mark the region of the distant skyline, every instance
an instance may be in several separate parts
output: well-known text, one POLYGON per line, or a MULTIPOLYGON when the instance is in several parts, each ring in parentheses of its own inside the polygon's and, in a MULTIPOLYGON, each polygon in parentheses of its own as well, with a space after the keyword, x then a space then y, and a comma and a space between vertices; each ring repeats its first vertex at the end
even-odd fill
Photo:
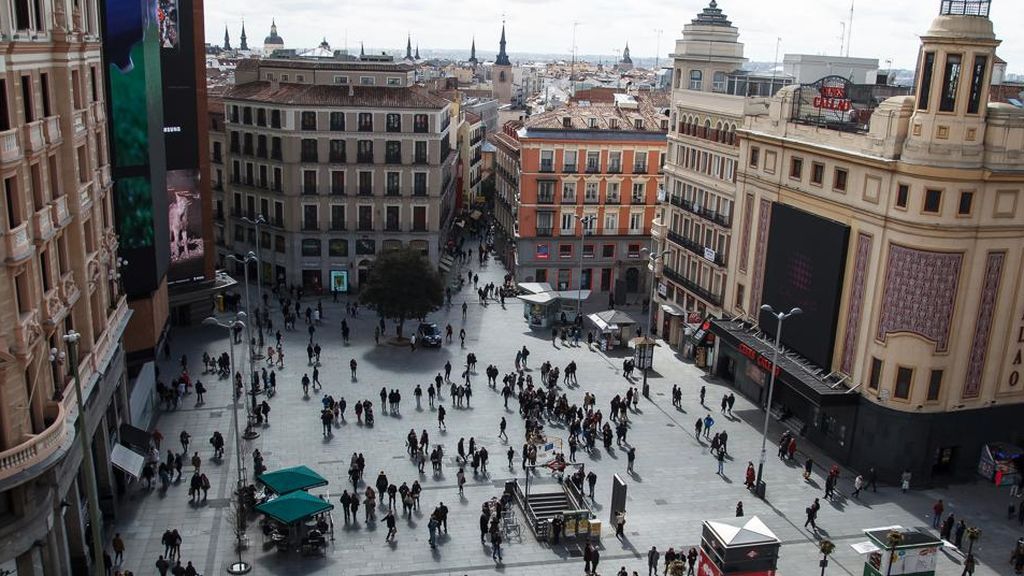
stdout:
MULTIPOLYGON (((628 41, 633 58, 655 59, 656 54, 665 65, 684 26, 709 4, 705 0, 687 0, 670 3, 658 0, 564 0, 556 3, 543 0, 421 0, 415 1, 383 0, 339 6, 325 0, 220 0, 206 3, 206 37, 208 43, 221 45, 226 24, 234 47, 238 47, 243 17, 250 48, 260 48, 274 18, 288 48, 314 48, 325 37, 333 48, 358 51, 361 41, 376 51, 404 49, 408 33, 421 50, 468 50, 475 35, 478 52, 493 54, 497 49, 503 15, 507 26, 508 51, 514 61, 517 54, 571 54, 574 21, 576 25, 577 54, 618 55, 628 41)), ((776 0, 772 2, 752 2, 748 0, 720 0, 718 6, 738 28, 747 59, 769 63, 774 60, 779 37, 779 59, 784 53, 840 54, 842 25, 849 20, 851 0, 776 0)), ((880 67, 914 68, 920 37, 938 13, 940 0, 911 0, 899 3, 861 0, 854 13, 849 56, 879 59, 880 67)), ((1024 74, 1024 39, 1020 26, 1019 5, 1010 0, 992 0, 991 14, 997 37, 1003 41, 997 52, 1008 64, 1008 73, 1024 74)))

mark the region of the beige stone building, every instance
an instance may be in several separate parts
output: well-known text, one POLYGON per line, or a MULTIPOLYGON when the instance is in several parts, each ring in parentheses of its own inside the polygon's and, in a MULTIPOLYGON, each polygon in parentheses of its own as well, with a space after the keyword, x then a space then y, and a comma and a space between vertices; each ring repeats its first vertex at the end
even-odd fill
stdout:
POLYGON ((922 37, 914 94, 879 100, 863 87, 836 77, 785 88, 774 97, 748 104, 740 135, 734 233, 723 302, 725 318, 711 323, 714 351, 712 370, 745 394, 764 403, 770 375, 775 318, 759 310, 764 303, 784 312, 797 305, 804 312, 785 321, 781 339, 786 352, 778 366, 772 411, 835 457, 864 470, 874 465, 885 480, 894 480, 904 468, 913 471, 915 481, 975 470, 984 442, 1020 442, 1019 416, 1024 395, 1024 294, 1019 289, 1024 267, 1024 111, 988 100, 997 45, 986 0, 947 1, 922 37))
POLYGON ((360 285, 377 253, 400 245, 417 249, 437 263, 455 210, 457 156, 453 146, 451 102, 414 85, 414 67, 404 63, 326 58, 274 58, 243 60, 235 71, 235 84, 220 95, 225 120, 223 132, 211 131, 217 231, 220 255, 246 253, 257 248, 257 228, 244 221, 262 215, 268 223, 260 227, 259 243, 263 280, 327 291, 333 286, 341 290, 354 290, 360 285))
POLYGON ((0 177, 3 181, 3 209, 0 218, 0 436, 0 572, 24 575, 63 575, 89 563, 84 534, 87 519, 84 487, 79 485, 82 457, 75 427, 84 416, 77 411, 70 363, 63 337, 74 330, 81 335, 78 345, 79 371, 86 403, 85 428, 93 444, 102 512, 113 514, 117 476, 110 465, 113 433, 128 416, 122 336, 130 314, 119 289, 107 137, 102 55, 96 2, 39 1, 6 3, 0 9, 0 177))

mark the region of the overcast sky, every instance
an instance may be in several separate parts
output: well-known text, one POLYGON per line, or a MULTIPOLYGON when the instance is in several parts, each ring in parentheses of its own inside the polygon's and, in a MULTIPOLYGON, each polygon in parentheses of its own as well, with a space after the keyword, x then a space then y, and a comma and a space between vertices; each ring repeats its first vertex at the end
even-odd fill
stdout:
MULTIPOLYGON (((666 58, 685 25, 708 4, 706 0, 379 0, 366 2, 327 0, 205 0, 207 41, 221 44, 226 23, 230 28, 233 45, 237 47, 241 21, 244 16, 250 46, 261 46, 274 17, 287 47, 313 47, 325 36, 333 48, 358 49, 361 40, 374 49, 404 48, 407 32, 425 53, 429 48, 468 49, 474 34, 479 50, 496 51, 503 14, 507 22, 508 49, 514 61, 517 52, 568 53, 572 45, 573 22, 577 22, 576 43, 579 54, 609 54, 619 52, 628 40, 633 56, 666 58)), ((849 19, 850 0, 720 0, 719 6, 739 29, 749 60, 773 61, 777 38, 781 37, 781 53, 839 54, 842 23, 849 19)), ((883 69, 890 58, 895 67, 913 68, 919 44, 918 35, 926 31, 940 4, 939 0, 856 0, 850 56, 878 58, 883 69)), ((1024 17, 1017 0, 993 0, 991 11, 997 36, 1004 41, 998 52, 1013 73, 1024 73, 1024 17)))

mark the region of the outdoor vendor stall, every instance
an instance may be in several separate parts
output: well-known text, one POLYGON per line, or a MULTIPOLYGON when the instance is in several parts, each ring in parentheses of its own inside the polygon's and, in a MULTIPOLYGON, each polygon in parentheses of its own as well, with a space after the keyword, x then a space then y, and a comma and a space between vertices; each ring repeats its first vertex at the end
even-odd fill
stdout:
POLYGON ((305 466, 296 466, 262 474, 257 478, 258 482, 264 485, 270 491, 279 495, 283 495, 298 491, 327 485, 328 481, 313 470, 305 466))
POLYGON ((335 506, 321 498, 299 490, 272 499, 256 507, 256 511, 265 515, 266 519, 263 525, 263 534, 281 551, 299 549, 304 552, 323 552, 326 545, 325 532, 332 531, 329 513, 335 506))
POLYGON ((600 330, 599 346, 603 350, 625 346, 633 332, 633 328, 637 323, 633 318, 623 311, 615 310, 609 310, 588 315, 587 319, 600 330))
POLYGON ((566 320, 570 322, 575 319, 578 303, 587 300, 591 294, 591 290, 574 290, 554 291, 549 283, 521 283, 517 286, 524 293, 516 297, 524 303, 524 317, 531 328, 547 328, 560 323, 563 312, 566 316, 566 320))

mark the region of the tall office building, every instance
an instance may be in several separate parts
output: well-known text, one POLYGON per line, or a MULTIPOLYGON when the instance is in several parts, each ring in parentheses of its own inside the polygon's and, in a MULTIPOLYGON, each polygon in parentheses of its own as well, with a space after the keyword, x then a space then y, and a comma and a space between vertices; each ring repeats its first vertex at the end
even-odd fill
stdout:
POLYGON ((244 254, 259 247, 263 282, 302 285, 311 290, 356 290, 365 279, 376 253, 398 247, 413 247, 438 264, 455 210, 457 156, 451 135, 451 102, 414 85, 415 67, 401 62, 322 58, 273 58, 241 61, 236 71, 235 83, 220 96, 225 121, 222 134, 211 133, 219 254, 244 254), (249 223, 261 214, 268 223, 257 228, 249 223))
POLYGON ((102 513, 112 514, 122 476, 111 466, 111 433, 129 418, 122 338, 130 315, 121 285, 108 137, 99 7, 94 0, 79 2, 74 9, 62 1, 13 2, 0 15, 4 72, 0 77, 0 174, 4 187, 0 277, 0 405, 0 572, 24 575, 63 575, 85 573, 90 563, 85 534, 88 521, 77 425, 82 419, 92 446, 102 513), (63 337, 73 331, 79 333, 78 363, 86 412, 78 413, 70 360, 63 337))

